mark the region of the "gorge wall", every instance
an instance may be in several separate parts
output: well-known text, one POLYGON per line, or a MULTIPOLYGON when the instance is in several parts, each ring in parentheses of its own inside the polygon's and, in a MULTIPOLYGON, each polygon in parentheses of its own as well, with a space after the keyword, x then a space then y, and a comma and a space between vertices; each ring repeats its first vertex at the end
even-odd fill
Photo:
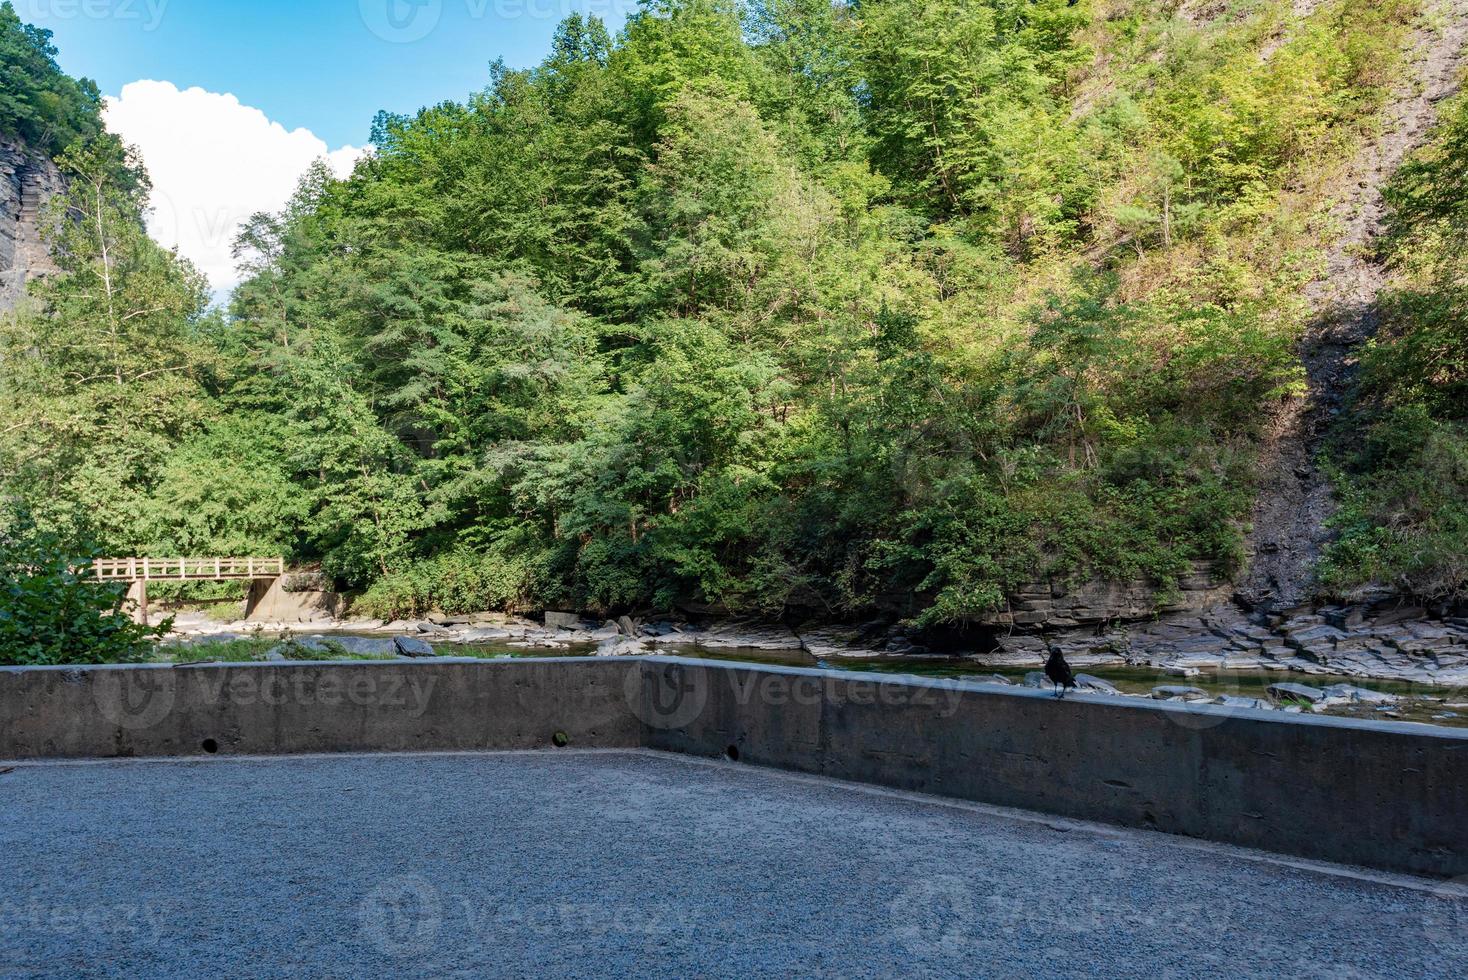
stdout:
MULTIPOLYGON (((1282 401, 1266 424, 1260 462, 1260 485, 1245 546, 1246 563, 1236 582, 1201 563, 1166 593, 1149 581, 1038 582, 1021 587, 989 624, 1022 632, 1074 629, 1194 613, 1251 611, 1278 623, 1309 614, 1312 603, 1322 599, 1314 571, 1332 537, 1329 522, 1336 509, 1334 492, 1321 459, 1328 433, 1355 383, 1359 349, 1374 337, 1380 322, 1378 298, 1388 278, 1375 245, 1385 226, 1384 186, 1397 170, 1429 137, 1441 103, 1459 90, 1468 49, 1468 3, 1455 0, 1439 5, 1440 19, 1417 30, 1412 40, 1413 54, 1382 117, 1380 130, 1334 179, 1335 202, 1325 227, 1335 233, 1325 250, 1322 272, 1305 290, 1314 317, 1301 338, 1300 355, 1308 390, 1282 401)), ((1363 602, 1368 605, 1392 601, 1394 590, 1383 586, 1363 602)))
POLYGON ((53 162, 47 157, 8 137, 0 136, 0 311, 12 309, 25 294, 27 281, 56 269, 41 232, 45 202, 63 187, 63 178, 53 162))

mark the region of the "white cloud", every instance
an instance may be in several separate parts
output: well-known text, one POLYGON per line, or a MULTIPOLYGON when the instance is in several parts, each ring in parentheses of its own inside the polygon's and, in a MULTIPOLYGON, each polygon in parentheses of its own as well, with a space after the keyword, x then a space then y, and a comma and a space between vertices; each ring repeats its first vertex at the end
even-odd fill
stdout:
POLYGON ((288 201, 301 175, 314 160, 325 158, 339 175, 345 176, 365 150, 350 146, 333 149, 306 128, 289 131, 257 109, 240 103, 234 95, 215 93, 196 87, 181 91, 170 82, 145 80, 125 85, 119 97, 106 99, 105 119, 108 129, 139 149, 154 186, 149 232, 164 246, 174 247, 200 267, 218 293, 232 288, 239 280, 230 251, 238 227, 257 211, 277 211, 288 201))

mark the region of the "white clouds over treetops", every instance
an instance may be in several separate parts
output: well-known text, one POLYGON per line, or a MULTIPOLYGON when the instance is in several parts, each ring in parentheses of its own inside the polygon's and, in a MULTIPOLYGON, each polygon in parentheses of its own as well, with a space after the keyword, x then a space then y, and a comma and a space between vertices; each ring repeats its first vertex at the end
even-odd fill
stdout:
POLYGON ((255 212, 280 210, 288 200, 301 176, 315 159, 325 158, 339 175, 348 174, 365 149, 349 146, 333 149, 306 128, 289 131, 257 109, 240 103, 236 96, 210 92, 197 87, 181 91, 171 82, 144 80, 125 85, 119 97, 106 99, 105 119, 108 129, 139 149, 154 186, 149 230, 155 239, 193 261, 207 276, 216 292, 234 287, 239 279, 229 250, 239 227, 255 212))

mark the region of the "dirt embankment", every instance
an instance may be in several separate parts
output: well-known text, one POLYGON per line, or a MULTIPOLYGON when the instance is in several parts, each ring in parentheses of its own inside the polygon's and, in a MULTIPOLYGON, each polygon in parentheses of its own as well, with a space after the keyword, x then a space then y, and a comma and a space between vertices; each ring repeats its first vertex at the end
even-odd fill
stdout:
POLYGON ((1307 394, 1284 403, 1271 421, 1261 460, 1263 477, 1248 546, 1253 561, 1238 596, 1247 606, 1272 610, 1296 609, 1316 596, 1314 569, 1330 536, 1325 526, 1335 511, 1331 488, 1317 461, 1324 437, 1354 379, 1357 349, 1377 332, 1380 321, 1378 298, 1387 278, 1372 246, 1382 229, 1384 185, 1411 152, 1421 146, 1435 121, 1437 103, 1456 90, 1464 67, 1465 44, 1468 40, 1468 0, 1449 0, 1441 4, 1441 29, 1420 31, 1414 39, 1415 52, 1387 111, 1380 135, 1365 146, 1341 175, 1342 196, 1331 217, 1342 232, 1327 252, 1325 273, 1307 291, 1315 316, 1302 341, 1301 355, 1308 382, 1307 394))

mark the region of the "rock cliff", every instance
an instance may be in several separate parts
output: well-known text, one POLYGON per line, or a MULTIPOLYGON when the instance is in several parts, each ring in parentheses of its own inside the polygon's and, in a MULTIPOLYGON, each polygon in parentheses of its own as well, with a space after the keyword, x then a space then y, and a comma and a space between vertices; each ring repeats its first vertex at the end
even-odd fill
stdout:
POLYGON ((0 135, 0 311, 12 309, 25 294, 26 282, 56 269, 40 230, 46 201, 63 186, 63 178, 52 161, 15 140, 0 135))

